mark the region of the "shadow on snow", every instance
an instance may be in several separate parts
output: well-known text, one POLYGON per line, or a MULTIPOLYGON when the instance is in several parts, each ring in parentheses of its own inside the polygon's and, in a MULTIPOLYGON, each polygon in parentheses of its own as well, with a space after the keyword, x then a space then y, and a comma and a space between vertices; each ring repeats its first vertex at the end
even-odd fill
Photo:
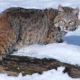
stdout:
POLYGON ((80 46, 80 36, 77 36, 74 35, 70 36, 65 36, 63 39, 69 44, 77 45, 80 46))

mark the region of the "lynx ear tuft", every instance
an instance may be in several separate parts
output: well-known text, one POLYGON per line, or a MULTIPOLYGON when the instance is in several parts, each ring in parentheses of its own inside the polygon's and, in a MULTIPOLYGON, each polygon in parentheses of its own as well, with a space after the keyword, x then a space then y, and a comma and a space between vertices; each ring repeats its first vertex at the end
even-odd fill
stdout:
POLYGON ((58 10, 60 12, 64 12, 64 10, 60 4, 59 3, 58 10))
POLYGON ((74 15, 78 15, 79 13, 79 8, 77 6, 77 8, 72 11, 72 12, 74 15))

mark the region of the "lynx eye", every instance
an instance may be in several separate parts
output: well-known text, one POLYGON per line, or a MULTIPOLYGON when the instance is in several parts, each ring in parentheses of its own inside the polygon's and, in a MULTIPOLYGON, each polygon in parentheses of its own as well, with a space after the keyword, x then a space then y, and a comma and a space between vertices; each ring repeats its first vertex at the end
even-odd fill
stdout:
POLYGON ((70 22, 68 23, 70 24, 74 24, 74 22, 72 21, 70 22))
POLYGON ((63 20, 60 22, 65 23, 67 23, 63 20))

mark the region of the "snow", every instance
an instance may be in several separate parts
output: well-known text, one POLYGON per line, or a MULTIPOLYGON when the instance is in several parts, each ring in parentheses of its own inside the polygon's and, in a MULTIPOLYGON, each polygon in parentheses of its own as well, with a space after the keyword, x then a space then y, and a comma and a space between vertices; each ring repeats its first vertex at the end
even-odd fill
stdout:
POLYGON ((51 43, 53 44, 43 45, 32 45, 21 49, 13 54, 14 55, 23 56, 27 56, 34 57, 42 59, 43 58, 51 58, 59 60, 59 61, 71 64, 75 65, 77 65, 75 64, 80 65, 80 61, 79 63, 80 59, 80 47, 75 45, 72 45, 64 43, 51 43))
MULTIPOLYGON (((79 57, 80 55, 80 25, 79 28, 76 30, 72 32, 69 32, 63 39, 68 42, 66 43, 68 44, 64 43, 54 43, 46 45, 38 45, 38 44, 27 46, 29 47, 25 47, 15 52, 13 55, 28 56, 39 58, 41 59, 45 57, 48 58, 53 58, 59 60, 59 61, 75 65, 79 65, 80 67, 80 61, 79 63, 80 59, 79 57)), ((40 9, 49 8, 54 8, 58 9, 57 8, 60 3, 62 6, 69 6, 74 8, 79 7, 80 9, 80 0, 0 0, 0 12, 4 11, 7 8, 12 7, 16 7, 31 8, 36 8, 40 9)), ((63 71, 65 67, 59 67, 57 70, 53 69, 48 71, 44 71, 42 75, 41 75, 37 73, 36 73, 32 75, 30 75, 22 76, 21 72, 18 77, 10 76, 9 76, 6 74, 0 74, 0 80, 16 80, 14 79, 19 80, 80 80, 80 78, 73 78, 69 77, 67 73, 63 73, 63 71)), ((79 19, 80 17, 80 12, 79 14, 79 19)))

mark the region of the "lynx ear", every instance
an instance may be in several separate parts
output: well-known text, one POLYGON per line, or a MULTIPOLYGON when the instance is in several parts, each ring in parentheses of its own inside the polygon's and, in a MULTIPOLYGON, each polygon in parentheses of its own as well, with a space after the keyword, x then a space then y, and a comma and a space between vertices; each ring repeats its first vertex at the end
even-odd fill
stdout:
POLYGON ((64 12, 64 10, 60 4, 59 3, 58 10, 60 12, 64 12))
POLYGON ((72 11, 72 12, 74 15, 78 15, 79 11, 79 10, 78 6, 77 8, 72 11))

